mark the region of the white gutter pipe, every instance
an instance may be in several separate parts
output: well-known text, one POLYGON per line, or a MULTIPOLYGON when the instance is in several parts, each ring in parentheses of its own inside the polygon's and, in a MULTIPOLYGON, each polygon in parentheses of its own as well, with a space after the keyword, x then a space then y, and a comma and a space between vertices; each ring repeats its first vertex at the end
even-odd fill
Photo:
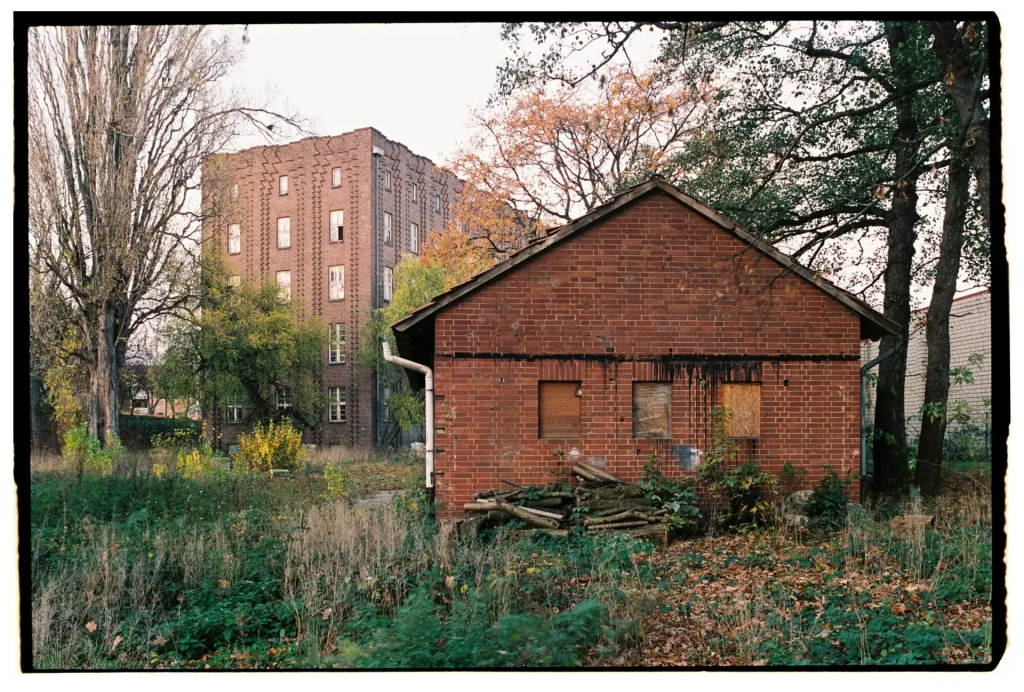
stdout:
POLYGON ((425 442, 426 454, 425 458, 426 484, 428 491, 432 490, 434 486, 434 400, 433 373, 430 367, 393 355, 388 340, 381 343, 385 361, 422 373, 425 377, 425 442))

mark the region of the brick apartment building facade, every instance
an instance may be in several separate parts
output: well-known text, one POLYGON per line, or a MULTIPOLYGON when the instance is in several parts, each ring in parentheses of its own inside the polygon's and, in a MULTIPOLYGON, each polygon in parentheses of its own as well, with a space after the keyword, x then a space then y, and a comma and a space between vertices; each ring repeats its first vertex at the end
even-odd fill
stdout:
MULTIPOLYGON (((652 454, 666 475, 693 473, 708 448, 713 407, 724 406, 734 412, 729 433, 739 447, 740 458, 776 474, 791 462, 803 487, 812 487, 830 464, 839 474, 859 472, 859 375, 861 338, 876 339, 899 328, 880 314, 658 178, 623 193, 604 206, 538 240, 500 264, 445 293, 393 326, 402 356, 434 367, 436 423, 435 490, 442 516, 455 516, 476 492, 509 482, 544 485, 575 458, 589 461, 630 482, 638 479, 652 454)), ((420 377, 409 374, 414 386, 422 386, 420 377)), ((851 483, 850 499, 859 497, 851 483)))
MULTIPOLYGON (((311 138, 283 145, 257 147, 219 158, 216 190, 204 188, 204 205, 216 200, 220 213, 203 229, 204 243, 216 242, 226 255, 228 272, 233 281, 276 281, 296 305, 300 316, 319 315, 329 326, 329 347, 323 355, 322 390, 330 405, 325 407, 321 431, 306 431, 304 442, 323 446, 377 444, 388 424, 375 376, 356 366, 354 357, 361 347, 360 332, 372 309, 390 301, 393 268, 408 253, 419 254, 431 232, 445 227, 462 185, 455 177, 370 127, 335 136, 311 138)), ((206 413, 214 436, 225 450, 235 445, 244 427, 244 409, 230 409, 206 413)))

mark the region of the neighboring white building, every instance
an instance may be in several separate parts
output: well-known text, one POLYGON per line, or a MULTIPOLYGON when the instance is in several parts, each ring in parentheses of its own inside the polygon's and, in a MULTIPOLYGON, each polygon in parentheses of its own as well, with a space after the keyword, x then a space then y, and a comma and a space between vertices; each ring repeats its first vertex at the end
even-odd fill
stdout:
MULTIPOLYGON (((968 410, 973 423, 987 427, 991 420, 992 365, 991 361, 990 292, 986 289, 954 299, 950 317, 950 369, 965 368, 971 371, 974 383, 954 383, 952 377, 949 397, 950 407, 959 406, 961 411, 968 410)), ((920 430, 920 409, 924 402, 925 376, 927 365, 927 348, 925 327, 926 307, 913 312, 907 363, 905 409, 908 420, 908 436, 916 437, 920 430)), ((863 341, 861 347, 862 364, 877 356, 879 342, 863 341)), ((868 388, 869 401, 874 399, 874 388, 868 388)), ((871 371, 877 373, 877 366, 871 371)))

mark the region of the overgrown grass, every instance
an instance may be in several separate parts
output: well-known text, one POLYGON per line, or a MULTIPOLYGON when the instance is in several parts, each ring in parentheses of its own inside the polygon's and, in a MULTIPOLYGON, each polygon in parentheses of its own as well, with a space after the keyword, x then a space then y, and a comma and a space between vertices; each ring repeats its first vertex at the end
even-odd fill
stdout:
POLYGON ((395 504, 366 510, 328 497, 317 474, 272 479, 243 473, 193 482, 174 476, 82 476, 49 472, 34 474, 32 485, 33 660, 38 668, 311 667, 460 667, 578 664, 590 656, 612 656, 637 643, 643 612, 642 594, 630 599, 623 587, 642 577, 632 555, 652 546, 612 540, 538 543, 463 544, 431 519, 419 494, 405 494, 395 504))

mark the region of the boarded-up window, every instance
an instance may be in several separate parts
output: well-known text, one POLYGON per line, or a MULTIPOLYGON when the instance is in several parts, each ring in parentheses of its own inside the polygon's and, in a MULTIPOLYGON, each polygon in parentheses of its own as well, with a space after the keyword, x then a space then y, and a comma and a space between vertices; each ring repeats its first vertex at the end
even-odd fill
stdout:
POLYGON ((726 426, 728 436, 735 438, 760 438, 761 402, 761 383, 723 383, 723 405, 730 414, 726 426))
POLYGON ((539 438, 577 438, 581 436, 581 401, 580 382, 552 381, 541 381, 539 385, 539 438))
POLYGON ((632 394, 633 438, 671 438, 671 409, 672 387, 671 382, 634 382, 632 394))

